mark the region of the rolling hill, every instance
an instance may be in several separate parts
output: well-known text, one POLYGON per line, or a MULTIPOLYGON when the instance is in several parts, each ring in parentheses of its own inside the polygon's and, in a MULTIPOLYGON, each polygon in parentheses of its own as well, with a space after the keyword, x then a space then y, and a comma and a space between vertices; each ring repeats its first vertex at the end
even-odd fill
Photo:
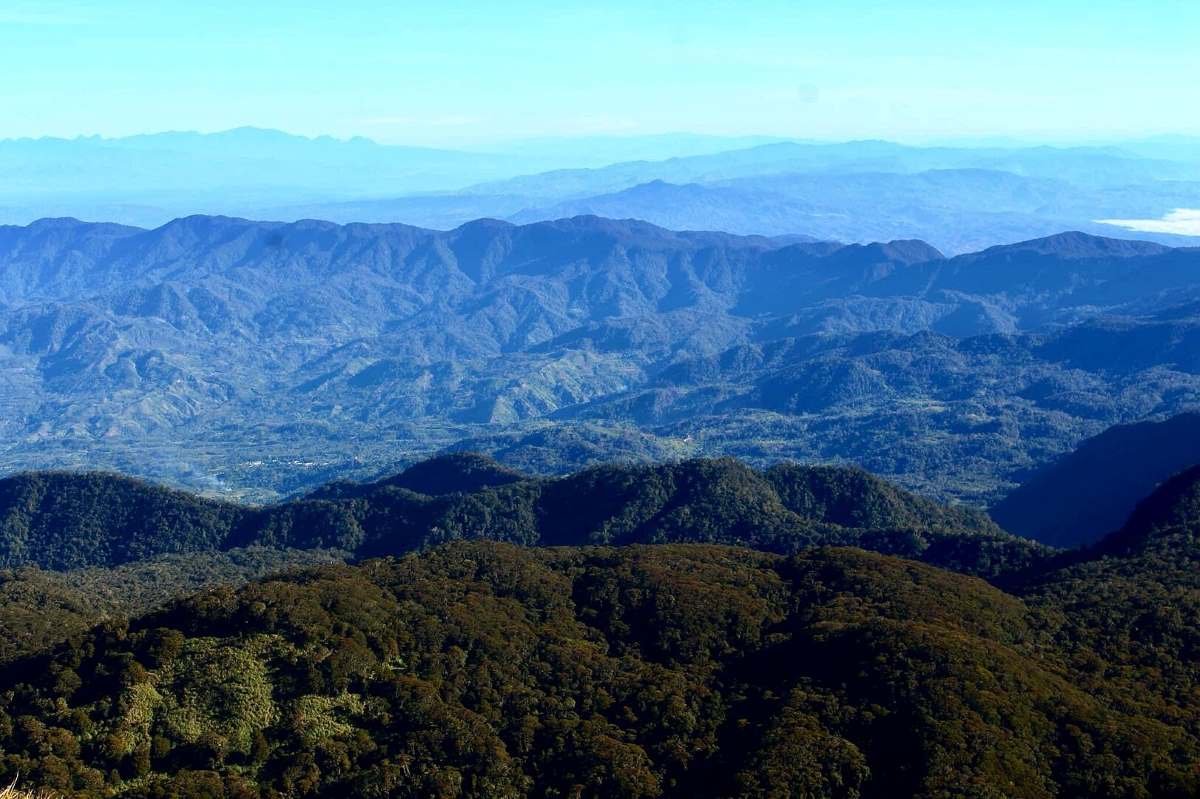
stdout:
POLYGON ((785 553, 827 544, 846 544, 913 557, 971 573, 993 576, 1030 567, 1048 555, 1050 550, 1001 532, 982 512, 947 507, 907 493, 861 471, 845 468, 780 465, 761 473, 731 459, 686 461, 675 465, 598 467, 561 478, 526 477, 477 455, 450 455, 412 466, 400 474, 367 484, 335 482, 299 500, 259 508, 217 501, 115 475, 92 473, 29 473, 0 480, 0 556, 5 567, 32 565, 56 570, 120 566, 170 554, 209 553, 257 547, 345 552, 356 558, 400 554, 459 539, 485 539, 540 546, 619 545, 638 543, 726 543, 785 553))

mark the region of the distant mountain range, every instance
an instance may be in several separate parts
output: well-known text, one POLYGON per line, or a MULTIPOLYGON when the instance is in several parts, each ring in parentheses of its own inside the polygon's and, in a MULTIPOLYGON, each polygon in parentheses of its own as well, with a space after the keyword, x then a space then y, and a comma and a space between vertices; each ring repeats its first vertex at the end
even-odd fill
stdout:
POLYGON ((456 189, 485 180, 494 180, 563 167, 601 167, 615 162, 681 156, 693 157, 758 146, 779 140, 766 137, 726 137, 687 135, 609 137, 513 142, 485 152, 382 144, 363 138, 304 137, 269 129, 245 127, 216 133, 170 132, 114 138, 93 137, 0 140, 0 172, 4 177, 3 196, 46 202, 84 198, 130 202, 140 197, 152 208, 155 199, 178 203, 186 192, 199 193, 191 208, 204 208, 212 192, 233 191, 233 203, 253 202, 255 197, 363 197, 383 193, 456 189))
POLYGON ((639 219, 670 228, 766 235, 798 235, 851 242, 920 238, 951 254, 1077 229, 1101 235, 1150 237, 1168 244, 1186 244, 1189 238, 1163 232, 1138 234, 1097 220, 1155 220, 1179 210, 1200 208, 1200 145, 1189 139, 1154 140, 1104 147, 914 147, 882 141, 800 142, 757 137, 726 138, 685 135, 544 140, 508 143, 485 153, 380 145, 365 139, 308 138, 249 128, 214 134, 170 133, 115 139, 90 138, 0 141, 0 222, 26 223, 42 217, 67 216, 152 227, 197 212, 289 221, 314 218, 340 222, 396 222, 447 230, 483 216, 523 223, 587 214, 639 219))
POLYGON ((522 226, 484 219, 444 233, 399 225, 252 222, 222 217, 189 217, 152 230, 58 219, 0 229, 0 395, 3 468, 102 466, 233 495, 268 499, 308 488, 340 473, 366 477, 442 448, 480 448, 527 469, 555 472, 609 459, 668 459, 700 454, 734 454, 754 460, 850 461, 940 497, 990 503, 1026 472, 1110 425, 1200 407, 1200 250, 1068 233, 951 258, 919 240, 850 246, 799 239, 674 232, 644 223, 585 217, 522 226))

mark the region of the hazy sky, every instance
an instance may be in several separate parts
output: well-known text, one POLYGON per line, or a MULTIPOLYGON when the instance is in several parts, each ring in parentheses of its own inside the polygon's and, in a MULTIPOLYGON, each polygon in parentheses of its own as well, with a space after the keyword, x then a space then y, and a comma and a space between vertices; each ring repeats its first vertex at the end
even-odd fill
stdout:
POLYGON ((366 135, 387 142, 459 144, 525 136, 682 131, 824 138, 876 137, 914 140, 962 135, 1098 138, 1168 132, 1200 134, 1200 0, 972 0, 908 2, 610 0, 606 3, 428 0, 424 2, 223 0, 181 2, 0 0, 0 137, 92 134, 116 135, 172 129, 216 130, 250 124, 307 134, 366 135))

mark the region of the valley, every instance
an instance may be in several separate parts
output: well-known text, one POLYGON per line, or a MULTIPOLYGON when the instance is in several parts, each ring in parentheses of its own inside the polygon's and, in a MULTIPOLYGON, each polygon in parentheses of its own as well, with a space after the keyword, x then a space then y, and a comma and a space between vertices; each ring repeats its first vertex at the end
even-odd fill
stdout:
POLYGON ((10 0, 0 11, 0 377, 0 799, 1197 799, 1200 795, 1200 81, 1200 4, 855 2, 341 3, 10 0))

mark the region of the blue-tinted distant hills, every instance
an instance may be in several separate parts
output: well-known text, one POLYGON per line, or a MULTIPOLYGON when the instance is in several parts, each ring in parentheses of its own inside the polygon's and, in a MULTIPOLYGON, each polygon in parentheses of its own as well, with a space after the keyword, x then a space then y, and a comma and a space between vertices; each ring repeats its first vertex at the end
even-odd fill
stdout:
POLYGON ((505 144, 502 150, 467 151, 462 149, 384 145, 362 138, 303 137, 275 130, 245 127, 216 133, 170 132, 115 138, 98 137, 0 140, 0 221, 21 223, 48 216, 67 216, 154 226, 183 215, 223 213, 251 216, 266 208, 458 190, 477 183, 570 166, 603 166, 618 160, 704 154, 762 144, 771 140, 764 137, 729 138, 680 134, 644 137, 596 137, 519 141, 505 144))
POLYGON ((1098 235, 1147 237, 1177 245, 1190 243, 1187 237, 1134 233, 1096 221, 1100 219, 1157 218, 1174 209, 1200 205, 1200 168, 1191 163, 1141 159, 1111 148, 980 150, 905 147, 884 142, 863 142, 843 145, 771 144, 740 151, 655 162, 631 162, 598 169, 562 170, 486 184, 447 194, 276 209, 272 215, 287 219, 298 213, 341 221, 402 220, 435 227, 451 227, 474 215, 490 215, 522 223, 582 214, 641 219, 675 229, 716 229, 745 234, 775 235, 801 233, 817 238, 864 242, 897 238, 922 238, 953 254, 1049 235, 1065 229, 1085 230, 1098 235))
POLYGON ((597 168, 613 164, 640 161, 660 161, 673 158, 700 156, 750 149, 765 145, 787 142, 785 137, 761 136, 722 136, 687 133, 672 133, 651 135, 598 135, 563 137, 540 137, 498 143, 483 150, 502 153, 525 164, 536 163, 556 165, 560 168, 597 168))
POLYGON ((488 184, 479 188, 496 193, 518 193, 534 196, 585 194, 616 190, 654 179, 676 182, 707 182, 755 176, 796 173, 890 173, 905 174, 935 170, 976 169, 1007 172, 1021 176, 1065 180, 1085 186, 1112 186, 1156 180, 1192 180, 1200 178, 1200 163, 1139 156, 1113 147, 1067 147, 987 148, 915 147, 884 141, 857 141, 842 143, 779 142, 741 150, 671 159, 661 162, 627 162, 596 169, 561 170, 488 184))
MULTIPOLYGON (((465 184, 486 173, 497 177, 514 174, 497 156, 427 148, 385 146, 363 139, 306 138, 263 129, 244 128, 213 134, 180 132, 112 139, 101 138, 14 140, 0 141, 0 173, 5 178, 0 200, 11 209, 22 204, 32 209, 43 203, 70 210, 71 203, 80 203, 81 211, 67 215, 85 216, 83 205, 159 207, 166 213, 232 210, 239 204, 315 198, 332 199, 391 192, 427 191, 465 184)), ((112 221, 136 221, 113 216, 112 221)))
POLYGON ((813 238, 863 242, 901 238, 922 238, 951 253, 969 252, 999 243, 1016 242, 1076 228, 1097 235, 1148 238, 1179 246, 1200 242, 1199 238, 1135 232, 1095 221, 1099 218, 1153 218, 1170 209, 1200 202, 1200 182, 1175 181, 1085 190, 1058 180, 1024 177, 1005 172, 972 169, 931 171, 908 174, 875 173, 829 174, 793 173, 684 184, 655 180, 612 192, 540 205, 541 199, 522 195, 461 192, 331 204, 317 204, 276 209, 267 216, 286 219, 297 215, 341 221, 384 221, 402 219, 424 226, 449 229, 469 217, 492 216, 522 223, 581 215, 642 219, 667 228, 719 230, 743 234, 782 235, 798 232, 813 238))
POLYGON ((1048 235, 1066 229, 1185 245, 1187 237, 1132 232, 1095 221, 1101 219, 1157 219, 1177 209, 1200 207, 1200 161, 1189 138, 1161 139, 1091 147, 914 147, 883 141, 824 143, 688 135, 546 139, 507 143, 486 152, 380 145, 365 139, 307 138, 247 127, 217 134, 167 133, 118 139, 22 140, 0 142, 0 222, 25 223, 37 218, 68 216, 154 227, 177 217, 200 213, 295 221, 309 217, 339 222, 396 222, 446 230, 484 216, 522 223, 585 214, 640 219, 667 227, 766 235, 796 234, 852 242, 919 237, 952 254, 1048 235))
MULTIPOLYGON (((699 228, 768 235, 801 231, 818 238, 853 242, 920 237, 951 253, 966 252, 1000 243, 1050 235, 1065 229, 1084 229, 1099 235, 1132 235, 1094 221, 1098 214, 1158 214, 1157 208, 1193 203, 1200 194, 1200 183, 1084 190, 1058 180, 1025 177, 1005 172, 972 169, 930 171, 907 174, 876 173, 830 174, 793 173, 680 185, 656 181, 608 194, 569 200, 545 207, 527 208, 509 217, 519 223, 579 214, 642 219, 673 228, 699 228)), ((1184 237, 1162 237, 1163 242, 1186 244, 1184 237)))
POLYGON ((1200 136, 1172 135, 1159 135, 1136 140, 1123 142, 1120 146, 1123 151, 1140 156, 1169 160, 1196 162, 1200 162, 1200 136))

